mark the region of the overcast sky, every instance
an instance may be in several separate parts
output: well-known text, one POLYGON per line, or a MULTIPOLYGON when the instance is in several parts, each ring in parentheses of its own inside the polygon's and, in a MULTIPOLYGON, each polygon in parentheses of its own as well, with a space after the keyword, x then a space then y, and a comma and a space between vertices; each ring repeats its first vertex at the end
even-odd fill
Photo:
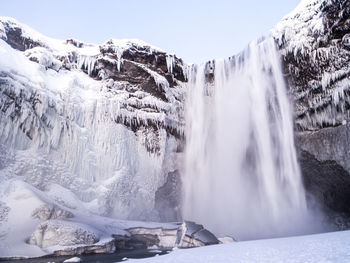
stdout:
POLYGON ((294 9, 300 0, 198 0, 175 0, 171 1, 161 0, 63 0, 56 1, 37 0, 0 0, 0 15, 12 17, 48 36, 61 39, 74 38, 87 42, 96 43, 102 43, 111 38, 139 38, 166 51, 174 53, 183 58, 187 62, 202 62, 214 58, 224 58, 235 54, 244 48, 250 41, 265 34, 285 15, 294 9))

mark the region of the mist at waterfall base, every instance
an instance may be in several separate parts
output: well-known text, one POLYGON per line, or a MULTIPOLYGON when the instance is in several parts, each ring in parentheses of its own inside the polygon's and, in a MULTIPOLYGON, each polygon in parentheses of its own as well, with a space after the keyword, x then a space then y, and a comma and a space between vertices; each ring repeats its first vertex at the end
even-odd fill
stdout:
POLYGON ((202 223, 218 236, 232 236, 240 240, 255 239, 320 232, 319 216, 315 212, 308 209, 300 171, 298 166, 294 142, 292 113, 281 68, 280 59, 273 39, 268 38, 262 41, 251 43, 247 49, 237 56, 226 60, 215 61, 193 68, 190 74, 190 83, 188 89, 186 120, 186 140, 183 209, 184 218, 202 223))

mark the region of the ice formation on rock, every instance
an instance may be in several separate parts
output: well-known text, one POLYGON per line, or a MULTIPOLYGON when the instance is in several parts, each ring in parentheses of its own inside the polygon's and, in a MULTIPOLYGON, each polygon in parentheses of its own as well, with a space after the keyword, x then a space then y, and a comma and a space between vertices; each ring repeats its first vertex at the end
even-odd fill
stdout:
MULTIPOLYGON (((176 155, 178 140, 183 134, 181 114, 182 83, 178 81, 172 88, 166 78, 144 63, 131 61, 136 76, 130 76, 124 80, 117 80, 120 69, 121 56, 129 48, 137 49, 141 45, 128 41, 110 41, 100 48, 103 52, 99 52, 98 46, 80 44, 79 48, 70 43, 65 43, 35 35, 32 40, 40 46, 26 49, 24 53, 13 49, 5 42, 1 40, 1 103, 0 126, 1 142, 8 153, 12 152, 15 156, 12 163, 2 169, 1 173, 8 179, 22 176, 28 182, 44 190, 49 184, 56 183, 73 191, 96 212, 121 218, 146 219, 157 218, 154 208, 154 193, 164 182, 168 173, 177 167, 167 167, 168 155, 176 155), (137 74, 144 74, 151 82, 145 89, 155 89, 154 93, 164 94, 164 100, 154 96, 137 83, 128 80, 133 77, 138 78, 137 74), (101 80, 98 73, 111 65, 112 60, 116 71, 111 68, 101 80), (41 159, 41 166, 33 165, 41 159), (19 161, 22 167, 16 171, 19 161)), ((11 20, 3 18, 1 23, 10 36, 13 28, 22 32, 18 37, 26 36, 25 29, 11 20)), ((153 52, 153 48, 145 46, 141 52, 153 52)))
MULTIPOLYGON (((56 251, 58 255, 115 251, 115 241, 111 234, 122 239, 120 244, 138 245, 140 241, 137 237, 151 234, 152 238, 143 240, 146 244, 162 246, 158 241, 183 247, 206 244, 205 230, 191 231, 191 224, 151 224, 114 219, 162 220, 167 221, 181 218, 180 200, 182 151, 186 132, 187 138, 186 176, 183 182, 186 192, 185 216, 196 218, 224 235, 231 233, 233 237, 252 238, 298 232, 301 228, 290 226, 293 217, 302 226, 307 212, 294 152, 292 126, 275 50, 265 41, 228 60, 208 62, 203 68, 184 64, 181 59, 139 40, 110 40, 101 45, 84 43, 74 39, 63 41, 48 38, 11 18, 0 17, 0 256, 38 256, 56 251), (188 96, 197 96, 192 108, 189 126, 185 130, 184 105, 186 87, 190 87, 188 96), (66 238, 55 244, 51 242, 52 229, 63 229, 66 238), (220 226, 213 224, 212 215, 223 221, 220 226), (76 244, 66 247, 66 239, 74 239, 76 244), (233 81, 238 91, 229 89, 233 81), (248 230, 238 226, 252 226, 248 230), (283 135, 288 139, 281 143, 283 135), (189 86, 184 82, 192 80, 189 86)), ((317 130, 325 127, 346 124, 349 118, 349 2, 334 0, 304 0, 295 11, 288 15, 271 32, 282 54, 283 71, 295 103, 295 125, 298 130, 317 130)))
POLYGON ((282 19, 272 31, 282 53, 284 67, 291 93, 294 97, 295 103, 295 122, 297 130, 317 130, 323 127, 336 126, 343 124, 349 117, 349 100, 348 96, 350 84, 349 71, 350 51, 348 45, 349 19, 350 5, 348 1, 328 0, 303 0, 294 11, 282 19))
POLYGON ((71 248, 67 253, 107 251, 111 249, 112 234, 124 234, 129 225, 124 226, 113 220, 111 224, 119 224, 109 231, 99 226, 104 217, 133 220, 174 220, 179 218, 179 211, 170 217, 159 215, 163 212, 155 207, 156 191, 166 183, 168 174, 178 171, 178 148, 181 147, 184 129, 183 116, 184 70, 186 66, 178 57, 172 56, 172 72, 168 70, 167 53, 138 40, 110 40, 101 45, 88 44, 72 39, 65 41, 56 40, 44 36, 10 18, 0 17, 0 197, 0 236, 1 242, 0 257, 18 255, 29 256, 40 255, 67 247, 69 238, 78 248, 71 248), (15 203, 14 198, 22 194, 29 199, 15 203), (91 217, 90 212, 97 216, 93 221, 84 222, 83 217, 91 217), (61 240, 52 235, 58 228, 63 234, 61 240), (27 210, 21 212, 22 204, 27 210), (22 244, 26 238, 29 242, 22 244))

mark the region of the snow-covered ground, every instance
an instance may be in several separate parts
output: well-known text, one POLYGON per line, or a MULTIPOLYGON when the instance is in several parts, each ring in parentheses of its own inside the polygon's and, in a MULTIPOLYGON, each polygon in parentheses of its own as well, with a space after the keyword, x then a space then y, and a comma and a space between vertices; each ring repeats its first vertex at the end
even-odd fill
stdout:
POLYGON ((312 235, 284 238, 250 241, 240 242, 203 247, 191 249, 182 249, 176 250, 167 255, 139 260, 130 260, 127 262, 134 262, 145 263, 150 262, 155 263, 159 262, 166 263, 215 263, 244 263, 265 263, 269 262, 286 263, 346 263, 350 262, 350 231, 344 231, 340 232, 336 232, 312 235))

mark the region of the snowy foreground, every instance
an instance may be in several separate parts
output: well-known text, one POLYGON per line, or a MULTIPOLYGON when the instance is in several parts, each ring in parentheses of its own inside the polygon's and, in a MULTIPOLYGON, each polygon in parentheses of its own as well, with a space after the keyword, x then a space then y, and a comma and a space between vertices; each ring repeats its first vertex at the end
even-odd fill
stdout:
POLYGON ((307 263, 315 262, 319 263, 350 262, 350 231, 328 233, 294 237, 263 240, 241 242, 217 245, 210 246, 191 249, 183 249, 174 251, 170 254, 153 258, 138 260, 129 260, 129 262, 156 262, 169 263, 173 262, 180 263, 204 263, 213 262, 217 263, 258 262, 280 262, 307 263))

